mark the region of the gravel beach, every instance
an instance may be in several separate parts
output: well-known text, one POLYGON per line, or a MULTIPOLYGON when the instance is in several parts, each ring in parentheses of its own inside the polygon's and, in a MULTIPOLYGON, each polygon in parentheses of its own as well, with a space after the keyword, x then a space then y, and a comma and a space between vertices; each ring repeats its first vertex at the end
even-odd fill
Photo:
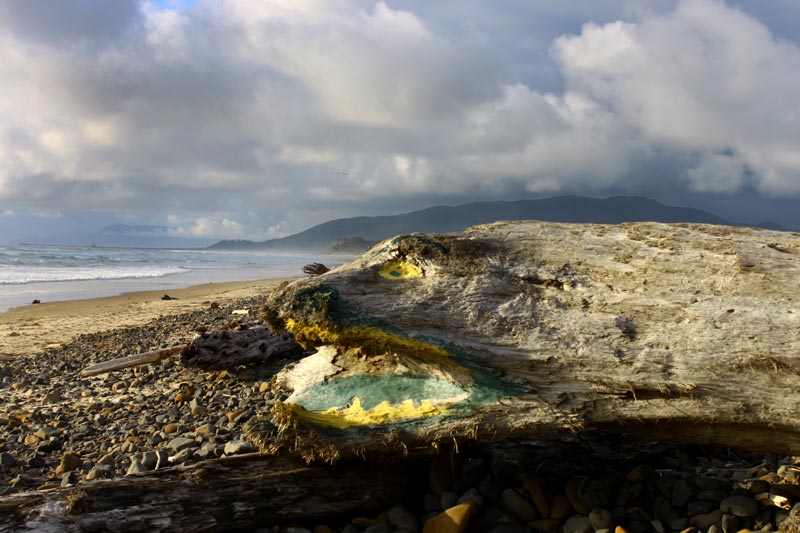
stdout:
MULTIPOLYGON (((175 359, 82 379, 81 369, 98 362, 189 342, 200 328, 223 329, 255 321, 264 293, 281 280, 208 285, 169 293, 173 300, 162 300, 160 293, 138 293, 111 298, 29 306, 0 315, 0 495, 72 486, 88 480, 121 477, 167 467, 257 451, 243 435, 243 425, 271 402, 269 382, 272 369, 259 367, 209 371, 185 368, 175 359)), ((481 531, 658 532, 796 531, 800 510, 800 458, 738 453, 732 450, 669 446, 661 443, 632 443, 618 436, 576 435, 557 444, 535 441, 480 444, 441 454, 427 465, 416 494, 377 513, 332 518, 328 523, 250 524, 244 530, 306 532, 481 531)))

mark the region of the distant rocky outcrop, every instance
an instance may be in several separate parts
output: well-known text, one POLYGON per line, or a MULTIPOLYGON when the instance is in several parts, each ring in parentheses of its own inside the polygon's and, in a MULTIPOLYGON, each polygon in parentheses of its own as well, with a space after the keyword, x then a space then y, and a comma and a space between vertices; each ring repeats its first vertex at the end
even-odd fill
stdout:
POLYGON ((366 251, 377 243, 377 241, 368 241, 362 237, 354 236, 356 237, 343 237, 335 239, 326 250, 326 253, 331 254, 359 254, 366 251))

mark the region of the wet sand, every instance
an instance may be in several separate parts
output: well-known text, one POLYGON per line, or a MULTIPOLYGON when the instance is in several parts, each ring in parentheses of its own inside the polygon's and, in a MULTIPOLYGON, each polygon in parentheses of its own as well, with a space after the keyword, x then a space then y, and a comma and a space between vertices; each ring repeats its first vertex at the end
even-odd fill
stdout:
POLYGON ((286 279, 263 279, 255 280, 204 284, 183 289, 170 290, 166 292, 174 300, 162 300, 165 291, 144 291, 127 293, 115 296, 79 300, 50 302, 13 308, 0 314, 0 357, 32 355, 50 347, 64 343, 78 335, 116 328, 141 325, 159 317, 173 315, 205 308, 213 302, 222 303, 226 300, 266 294, 270 289, 282 283, 286 279))

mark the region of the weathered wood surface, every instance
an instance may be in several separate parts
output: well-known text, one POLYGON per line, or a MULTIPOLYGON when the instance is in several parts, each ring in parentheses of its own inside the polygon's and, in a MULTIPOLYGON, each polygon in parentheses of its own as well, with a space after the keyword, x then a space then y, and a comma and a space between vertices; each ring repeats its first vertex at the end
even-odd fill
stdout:
POLYGON ((276 356, 290 356, 300 351, 292 336, 286 333, 278 335, 274 334, 266 327, 262 325, 233 330, 214 330, 198 334, 186 348, 181 351, 180 359, 184 366, 207 368, 234 368, 241 365, 249 365, 266 362, 276 356))
POLYGON ((285 401, 277 403, 270 419, 282 427, 284 439, 259 438, 257 429, 250 436, 267 451, 287 447, 307 457, 333 458, 414 449, 444 438, 480 438, 570 432, 592 427, 625 432, 642 437, 800 454, 800 234, 710 225, 641 223, 615 225, 583 225, 530 222, 505 222, 471 228, 462 234, 449 236, 410 235, 386 241, 349 264, 274 292, 262 316, 275 328, 287 328, 307 349, 328 346, 277 376, 285 401))
POLYGON ((179 353, 183 366, 211 369, 253 365, 266 362, 278 357, 294 357, 303 351, 288 333, 274 334, 262 324, 238 329, 220 330, 211 330, 197 335, 190 343, 119 358, 94 364, 82 370, 81 376, 88 377, 123 369, 161 361, 179 353))
POLYGON ((157 362, 168 358, 184 350, 187 347, 182 345, 163 349, 154 350, 139 354, 115 359, 98 363, 85 368, 81 373, 82 376, 88 377, 136 366, 157 362))
POLYGON ((0 498, 0 532, 34 531, 38 533, 93 531, 116 532, 165 532, 240 531, 295 521, 310 521, 326 519, 342 514, 377 512, 405 498, 414 480, 409 474, 408 464, 386 462, 378 468, 367 463, 335 467, 309 466, 290 458, 242 457, 202 463, 194 467, 171 468, 123 478, 85 482, 76 487, 23 493, 0 498))

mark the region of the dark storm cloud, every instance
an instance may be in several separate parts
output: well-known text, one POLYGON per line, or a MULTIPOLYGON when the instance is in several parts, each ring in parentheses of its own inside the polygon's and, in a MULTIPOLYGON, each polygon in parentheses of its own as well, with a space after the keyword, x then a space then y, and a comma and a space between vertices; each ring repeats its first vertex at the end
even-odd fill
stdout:
POLYGON ((0 5, 0 26, 21 39, 38 41, 46 45, 70 46, 81 45, 106 45, 117 40, 138 22, 140 13, 139 0, 118 0, 106 1, 84 0, 23 0, 1 0, 0 5))
POLYGON ((799 12, 794 3, 724 2, 715 0, 562 2, 507 0, 494 3, 454 1, 205 0, 174 10, 148 2, 69 0, 0 1, 0 59, 4 83, 0 88, 0 200, 5 209, 124 210, 150 212, 155 222, 170 215, 186 234, 218 231, 221 235, 262 236, 269 219, 270 233, 293 230, 331 216, 470 199, 556 193, 602 194, 608 192, 730 195, 747 191, 764 195, 800 196, 800 111, 796 105, 800 51, 789 20, 799 12))

